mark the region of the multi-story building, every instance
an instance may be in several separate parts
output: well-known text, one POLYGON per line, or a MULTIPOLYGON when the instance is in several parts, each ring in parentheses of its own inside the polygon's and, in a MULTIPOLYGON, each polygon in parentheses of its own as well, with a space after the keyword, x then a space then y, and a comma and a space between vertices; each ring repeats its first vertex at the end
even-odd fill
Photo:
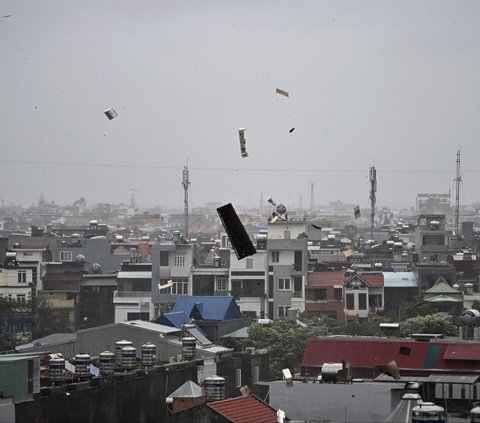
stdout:
MULTIPOLYGON (((152 247, 151 254, 152 267, 151 290, 151 294, 154 318, 162 313, 171 309, 178 295, 192 295, 194 290, 192 282, 193 252, 193 245, 188 243, 182 242, 178 236, 172 241, 163 240, 152 247)), ((195 287, 195 291, 199 290, 202 287, 195 287)))
POLYGON ((305 279, 307 264, 307 256, 306 221, 278 220, 274 222, 269 222, 268 227, 267 254, 268 275, 269 279, 268 286, 268 317, 274 319, 286 317, 288 308, 294 308, 304 312, 305 306, 305 279))
POLYGON ((445 215, 439 214, 421 214, 418 219, 418 225, 415 231, 414 240, 415 238, 415 249, 419 261, 424 262, 435 262, 439 263, 446 260, 448 252, 447 239, 446 222, 445 215))
POLYGON ((324 271, 322 272, 309 272, 307 279, 305 299, 305 310, 310 315, 318 315, 333 318, 340 322, 345 321, 343 298, 344 272, 340 271, 324 271))
POLYGON ((379 272, 357 272, 346 278, 344 285, 345 299, 345 313, 347 318, 360 319, 368 319, 374 317, 376 313, 384 309, 384 282, 383 273, 379 272))

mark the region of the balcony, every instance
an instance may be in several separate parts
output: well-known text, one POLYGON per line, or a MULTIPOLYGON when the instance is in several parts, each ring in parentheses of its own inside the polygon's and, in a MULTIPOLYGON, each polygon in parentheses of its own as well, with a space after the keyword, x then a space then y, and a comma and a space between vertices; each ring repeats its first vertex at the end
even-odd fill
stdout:
POLYGON ((115 291, 113 299, 114 304, 131 303, 136 303, 141 305, 144 304, 150 304, 151 300, 151 291, 115 291))

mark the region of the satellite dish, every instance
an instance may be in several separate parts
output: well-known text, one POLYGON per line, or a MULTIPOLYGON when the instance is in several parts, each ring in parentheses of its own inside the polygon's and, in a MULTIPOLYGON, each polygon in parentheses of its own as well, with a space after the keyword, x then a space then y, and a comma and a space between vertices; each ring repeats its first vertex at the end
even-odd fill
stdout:
POLYGON ((97 263, 93 263, 90 268, 90 272, 96 274, 101 272, 101 265, 97 263))
POLYGON ((279 203, 276 208, 277 213, 280 214, 285 214, 287 210, 284 204, 280 203, 279 203))
POLYGON ((75 257, 75 262, 78 263, 85 263, 86 259, 84 255, 80 254, 75 257))

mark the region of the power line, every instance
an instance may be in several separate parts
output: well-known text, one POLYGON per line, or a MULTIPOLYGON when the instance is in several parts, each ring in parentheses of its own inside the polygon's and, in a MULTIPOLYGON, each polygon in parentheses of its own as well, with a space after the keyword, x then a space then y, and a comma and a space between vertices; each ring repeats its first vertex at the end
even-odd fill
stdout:
MULTIPOLYGON (((104 163, 68 162, 45 161, 9 160, 0 159, 0 163, 11 164, 45 165, 54 166, 92 167, 123 168, 161 169, 168 170, 181 170, 184 166, 171 166, 144 164, 104 163)), ((189 166, 189 169, 203 171, 220 171, 253 172, 282 172, 327 173, 368 173, 367 169, 327 169, 285 168, 248 168, 226 167, 201 167, 189 166)), ((427 169, 390 169, 382 170, 376 169, 380 173, 390 173, 417 174, 434 173, 438 174, 443 173, 455 173, 455 170, 427 169)), ((463 173, 480 173, 480 170, 463 170, 463 173)))

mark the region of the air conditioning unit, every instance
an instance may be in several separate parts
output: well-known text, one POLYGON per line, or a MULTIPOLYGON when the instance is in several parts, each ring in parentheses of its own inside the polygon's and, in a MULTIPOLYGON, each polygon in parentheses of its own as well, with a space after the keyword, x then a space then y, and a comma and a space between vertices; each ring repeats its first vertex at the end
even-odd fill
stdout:
POLYGON ((255 354, 256 350, 256 348, 254 347, 246 347, 246 352, 250 353, 251 354, 255 354))

